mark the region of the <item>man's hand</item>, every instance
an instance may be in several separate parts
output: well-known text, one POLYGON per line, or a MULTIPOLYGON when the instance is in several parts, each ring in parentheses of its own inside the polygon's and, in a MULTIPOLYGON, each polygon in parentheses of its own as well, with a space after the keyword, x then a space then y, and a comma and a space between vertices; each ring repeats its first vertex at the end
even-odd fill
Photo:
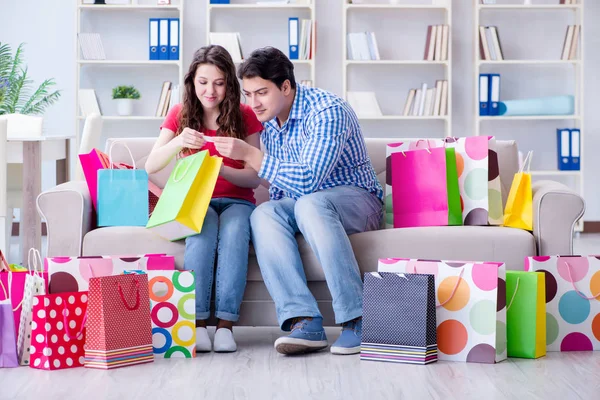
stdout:
POLYGON ((228 137, 211 137, 209 140, 213 141, 216 149, 220 154, 221 156, 243 161, 249 166, 258 172, 261 167, 264 155, 262 151, 242 140, 228 137))

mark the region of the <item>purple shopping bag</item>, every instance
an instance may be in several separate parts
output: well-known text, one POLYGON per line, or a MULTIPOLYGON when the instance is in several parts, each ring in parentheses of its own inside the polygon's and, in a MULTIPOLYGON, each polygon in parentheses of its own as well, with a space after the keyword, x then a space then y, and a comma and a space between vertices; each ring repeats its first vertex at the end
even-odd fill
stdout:
POLYGON ((0 300, 0 368, 5 368, 18 367, 19 365, 17 354, 17 345, 13 316, 13 311, 10 299, 2 282, 0 280, 0 286, 2 287, 4 294, 4 300, 0 300))

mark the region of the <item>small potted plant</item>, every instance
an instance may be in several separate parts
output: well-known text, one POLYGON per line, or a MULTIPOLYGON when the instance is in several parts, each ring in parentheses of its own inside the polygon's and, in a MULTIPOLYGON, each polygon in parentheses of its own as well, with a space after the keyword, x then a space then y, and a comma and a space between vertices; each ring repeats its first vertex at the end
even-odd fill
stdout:
POLYGON ((132 115, 133 109, 133 101, 137 100, 141 97, 139 91, 133 86, 120 86, 113 88, 112 95, 113 99, 117 101, 117 111, 119 115, 124 116, 128 116, 132 115))

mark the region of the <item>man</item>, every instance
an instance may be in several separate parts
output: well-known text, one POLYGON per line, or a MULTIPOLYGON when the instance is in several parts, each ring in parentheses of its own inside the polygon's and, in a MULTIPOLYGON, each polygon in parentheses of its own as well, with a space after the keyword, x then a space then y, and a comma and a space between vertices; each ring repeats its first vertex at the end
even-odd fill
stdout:
POLYGON ((297 84, 294 77, 293 65, 284 53, 274 48, 255 50, 239 68, 238 77, 242 79, 245 96, 265 129, 262 135, 265 153, 239 140, 219 137, 214 139, 217 150, 224 156, 242 160, 258 172, 258 176, 269 183, 270 201, 260 205, 251 216, 252 239, 264 281, 275 304, 281 330, 292 332, 274 342, 276 350, 286 355, 321 350, 328 345, 317 303, 308 287, 295 236, 301 232, 321 264, 332 296, 336 322, 342 324, 342 333, 330 349, 333 354, 354 354, 359 352, 362 328, 362 284, 361 275, 348 236, 354 233, 378 229, 382 218, 383 192, 369 158, 357 117, 349 105, 340 98, 326 91, 297 84))

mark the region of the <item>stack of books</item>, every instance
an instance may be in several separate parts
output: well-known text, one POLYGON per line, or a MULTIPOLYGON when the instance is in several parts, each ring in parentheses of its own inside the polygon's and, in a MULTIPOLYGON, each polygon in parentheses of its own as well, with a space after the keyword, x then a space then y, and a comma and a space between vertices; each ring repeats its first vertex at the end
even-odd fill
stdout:
POLYGON ((155 115, 157 117, 166 117, 169 110, 172 106, 180 102, 180 92, 179 85, 175 85, 168 81, 164 81, 162 87, 155 115))
POLYGON ((315 21, 304 19, 300 20, 296 17, 288 19, 289 58, 292 60, 309 60, 313 58, 314 49, 312 43, 313 36, 316 31, 315 21))
POLYGON ((238 32, 211 32, 209 35, 209 43, 212 45, 219 45, 223 47, 228 51, 232 58, 234 62, 241 62, 244 58, 242 49, 240 33, 238 32))
POLYGON ((449 41, 449 25, 430 25, 428 27, 426 41, 425 45, 424 60, 429 61, 447 61, 449 41))
POLYGON ((504 60, 503 53, 497 27, 493 26, 486 27, 481 25, 479 28, 479 42, 480 56, 481 60, 504 60))
POLYGON ((580 25, 568 25, 561 55, 561 60, 573 60, 577 59, 577 55, 578 45, 581 27, 580 25))
POLYGON ((446 116, 448 113, 448 80, 437 80, 435 86, 436 87, 428 87, 427 83, 423 83, 420 89, 410 89, 404 106, 403 116, 446 116))
POLYGON ((347 44, 348 60, 380 60, 380 56, 377 43, 376 37, 374 32, 359 32, 357 33, 348 33, 347 38, 347 44))

